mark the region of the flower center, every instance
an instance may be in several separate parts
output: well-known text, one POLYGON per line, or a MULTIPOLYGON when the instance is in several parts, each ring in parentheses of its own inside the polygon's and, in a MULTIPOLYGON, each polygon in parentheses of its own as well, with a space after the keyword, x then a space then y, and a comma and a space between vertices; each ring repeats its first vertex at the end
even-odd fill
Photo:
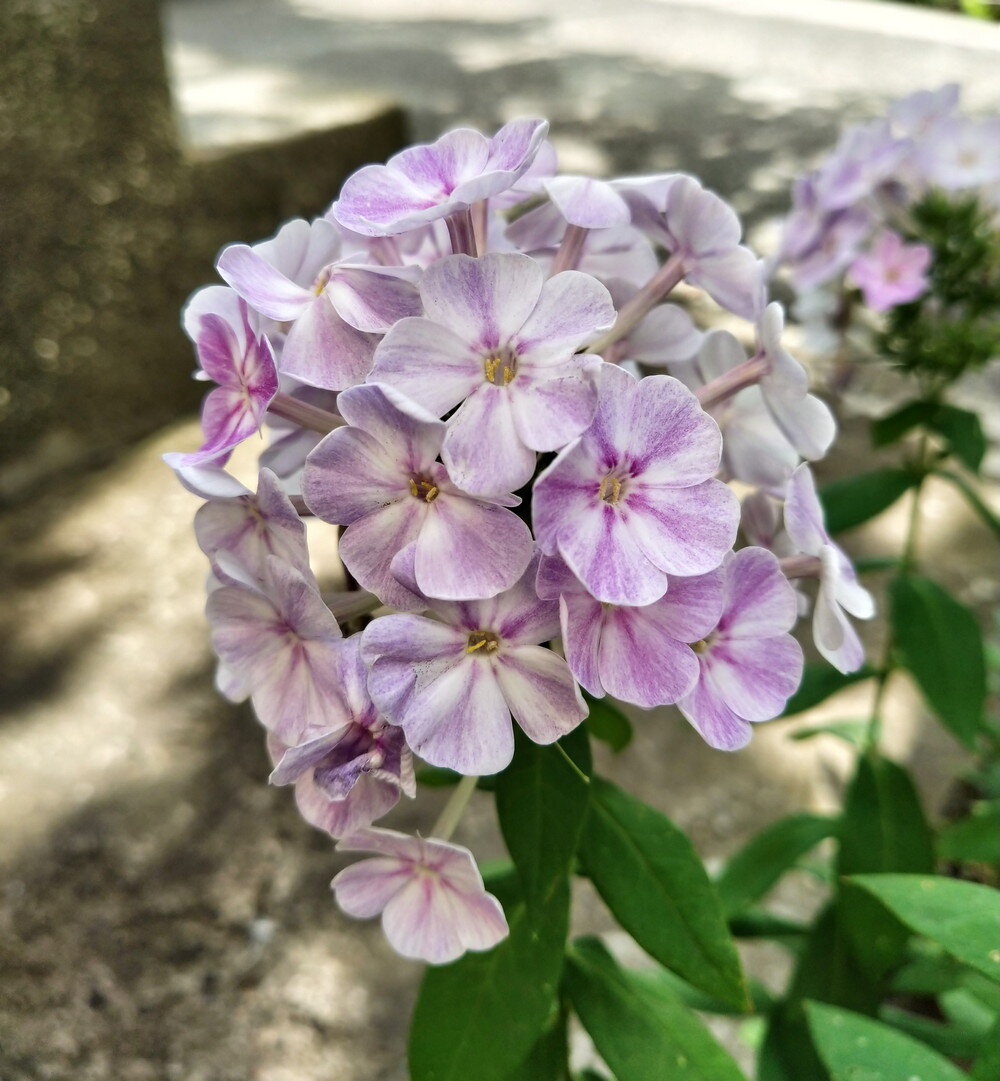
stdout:
POLYGON ((598 494, 599 498, 610 506, 616 506, 620 501, 625 493, 624 478, 618 473, 610 472, 601 479, 598 494))
POLYGON ((469 634, 466 652, 469 653, 481 652, 486 653, 493 653, 498 650, 500 643, 499 637, 493 632, 480 630, 469 634))
POLYGON ((316 278, 312 286, 312 290, 316 296, 320 296, 324 291, 330 280, 331 276, 331 272, 329 268, 324 268, 316 278))
POLYGON ((505 386, 512 382, 517 374, 517 356, 508 348, 502 348, 493 351, 484 358, 484 374, 487 381, 494 385, 505 386))
POLYGON ((412 497, 421 499, 427 503, 433 502, 439 494, 439 489, 431 479, 421 475, 414 475, 409 478, 409 487, 412 497))

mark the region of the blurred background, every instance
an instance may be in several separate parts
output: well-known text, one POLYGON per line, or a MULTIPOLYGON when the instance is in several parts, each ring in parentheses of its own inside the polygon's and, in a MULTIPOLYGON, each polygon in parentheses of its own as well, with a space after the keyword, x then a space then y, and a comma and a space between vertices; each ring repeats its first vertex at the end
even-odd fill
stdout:
MULTIPOLYGON (((856 0, 362 0, 6 0, 0 12, 0 548, 0 1080, 104 1081, 402 1081, 406 1024, 420 969, 392 955, 376 926, 350 924, 334 909, 327 883, 343 861, 297 817, 288 791, 269 789, 262 735, 249 713, 216 697, 202 604, 206 565, 190 532, 196 500, 180 489, 159 455, 198 445, 193 354, 177 323, 184 297, 213 277, 212 260, 223 243, 269 236, 285 218, 321 214, 353 169, 462 123, 490 132, 515 115, 548 116, 563 170, 603 176, 683 168, 735 204, 758 251, 771 251, 792 181, 847 123, 879 114, 889 100, 922 87, 961 82, 965 108, 995 108, 1000 98, 1000 23, 922 5, 856 0)), ((733 757, 710 751, 672 710, 639 716, 635 744, 600 766, 687 829, 712 865, 769 820, 791 810, 835 807, 850 754, 828 736, 801 743, 788 739, 795 727, 853 712, 868 691, 849 689, 805 717, 761 727, 749 749, 733 757)), ((930 485, 922 556, 956 595, 987 613, 998 599, 995 547, 951 493, 930 485)), ((917 770, 929 815, 939 815, 963 751, 937 725, 925 724, 918 693, 895 681, 886 749, 917 770)), ((860 415, 879 411, 888 388, 862 380, 842 417, 844 434, 819 472, 823 480, 870 467, 872 456, 860 415)), ((878 554, 898 549, 904 510, 897 507, 847 537, 855 554, 878 554)), ((487 859, 501 852, 488 803, 474 804, 457 837, 487 859)), ((780 886, 775 911, 804 914, 818 903, 821 888, 804 873, 780 886)), ((765 981, 781 981, 786 961, 763 945, 748 950, 748 963, 765 981)), ((438 796, 430 791, 389 821, 407 828, 432 821, 438 796)), ((580 894, 580 929, 610 929, 597 898, 580 894)), ((986 380, 974 393, 1000 405, 1000 391, 986 380)))

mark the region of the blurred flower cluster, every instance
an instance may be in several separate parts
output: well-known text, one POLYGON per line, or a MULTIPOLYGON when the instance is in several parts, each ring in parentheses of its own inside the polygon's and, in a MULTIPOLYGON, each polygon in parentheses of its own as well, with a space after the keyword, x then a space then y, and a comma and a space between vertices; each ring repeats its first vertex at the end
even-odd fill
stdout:
MULTIPOLYGON (((806 372, 782 345, 783 311, 768 300, 762 264, 741 241, 741 226, 732 208, 689 175, 669 174, 604 181, 558 173, 544 120, 508 122, 492 139, 463 128, 352 175, 325 217, 287 222, 269 241, 227 246, 216 265, 224 282, 196 292, 183 313, 203 378, 215 384, 204 401, 202 447, 166 457, 184 484, 205 500, 194 521, 199 543, 211 562, 208 607, 221 691, 234 702, 249 698, 268 735, 273 783, 292 785, 303 816, 349 850, 370 854, 333 880, 338 901, 353 916, 381 915, 387 936, 400 953, 440 963, 496 944, 508 931, 501 905, 486 889, 471 854, 448 839, 478 778, 505 770, 514 755, 515 725, 537 744, 552 744, 587 718, 589 697, 609 695, 645 708, 673 703, 711 746, 732 751, 749 742, 752 724, 779 716, 802 678, 803 653, 790 632, 810 603, 798 586, 814 577, 813 632, 818 651, 843 673, 861 667, 862 647, 846 615, 870 618, 873 602, 827 531, 808 463, 825 455, 836 433, 831 412, 810 392, 806 372), (401 799, 416 794, 413 756, 465 777, 428 839, 373 826, 401 799), (309 517, 337 528, 346 584, 325 592, 311 570, 304 523, 309 517), (254 492, 225 468, 234 447, 259 431, 268 433, 254 492), (744 336, 697 326, 688 311, 700 291, 746 326, 744 336)), ((837 154, 838 165, 803 185, 793 238, 803 266, 814 238, 858 233, 858 204, 900 166, 899 140, 881 127, 856 134, 837 154)), ((914 245, 898 246, 889 236, 866 259, 901 260, 896 291, 924 273, 914 245)), ((950 178, 968 138, 961 130, 939 140, 935 168, 950 178)), ((915 129, 946 109, 936 98, 908 106, 906 123, 915 129)))
POLYGON ((854 329, 863 332, 854 347, 886 357, 904 368, 952 378, 962 370, 977 367, 1000 353, 1000 334, 996 319, 996 298, 1000 290, 1000 113, 978 118, 959 111, 959 86, 950 84, 935 90, 921 90, 891 105, 885 117, 848 128, 819 166, 796 182, 775 265, 784 269, 798 297, 793 312, 806 328, 811 343, 820 353, 837 349, 854 329))

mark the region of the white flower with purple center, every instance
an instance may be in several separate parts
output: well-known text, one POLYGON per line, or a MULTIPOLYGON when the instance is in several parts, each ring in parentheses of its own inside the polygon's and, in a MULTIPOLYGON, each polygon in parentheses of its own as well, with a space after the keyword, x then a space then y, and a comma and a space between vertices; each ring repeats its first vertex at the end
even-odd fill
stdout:
POLYGON ((536 481, 533 493, 533 515, 536 539, 546 555, 558 553, 598 601, 637 606, 651 604, 667 591, 668 575, 688 576, 705 573, 720 565, 735 539, 739 516, 738 501, 729 488, 714 477, 720 463, 722 440, 717 423, 703 411, 694 395, 674 377, 655 375, 638 381, 614 365, 605 364, 599 375, 600 404, 592 424, 578 440, 566 448, 536 481))
POLYGON ((359 636, 353 636, 331 651, 331 662, 343 707, 334 726, 298 745, 287 747, 272 737, 268 745, 276 764, 269 781, 276 785, 294 784, 299 811, 310 824, 338 838, 369 826, 395 806, 401 794, 415 796, 415 781, 411 755, 401 729, 386 724, 378 715, 367 690, 367 673, 359 653, 359 636))
POLYGON ((605 604, 595 600, 559 557, 542 557, 536 586, 541 597, 559 597, 563 646, 570 669, 580 684, 594 697, 609 695, 644 708, 674 703, 691 690, 698 676, 698 661, 687 643, 705 637, 717 624, 722 608, 722 573, 718 570, 697 576, 671 579, 666 595, 649 605, 638 607, 605 604))
POLYGON ((858 635, 845 615, 845 611, 859 619, 873 618, 875 611, 874 600, 869 592, 861 586, 852 564, 842 549, 833 542, 826 529, 823 512, 810 469, 804 464, 793 473, 788 486, 784 511, 785 528, 797 551, 817 560, 820 583, 815 603, 813 619, 813 636, 817 649, 839 671, 846 673, 859 669, 864 664, 864 650, 858 635))
POLYGON ((426 317, 400 320, 379 344, 369 381, 391 385, 438 418, 459 406, 448 419, 441 456, 451 478, 460 488, 480 496, 514 491, 532 478, 536 451, 557 451, 581 433, 593 418, 597 397, 591 373, 599 364, 598 358, 575 355, 578 348, 613 323, 616 314, 608 291, 598 280, 577 271, 566 271, 547 279, 535 260, 517 253, 489 253, 478 259, 456 254, 427 267, 419 286, 426 317))
POLYGON ((324 602, 313 577, 273 556, 267 556, 260 570, 261 580, 256 580, 228 559, 217 562, 216 572, 226 584, 210 593, 205 611, 212 626, 212 645, 234 680, 249 688, 258 718, 283 744, 294 746, 314 733, 330 730, 333 718, 339 718, 341 726, 347 723, 340 700, 339 679, 334 656, 340 648, 342 635, 336 620, 324 602))
POLYGON ((849 269, 850 277, 861 290, 866 305, 874 311, 884 312, 897 305, 907 303, 921 296, 928 288, 927 272, 932 256, 931 249, 923 243, 905 244, 901 236, 891 230, 883 230, 875 239, 869 251, 855 259, 849 269))
POLYGON ((524 118, 508 122, 490 139, 471 129, 456 129, 440 137, 435 143, 411 147, 395 155, 384 165, 367 165, 346 180, 338 200, 329 212, 343 227, 366 236, 395 235, 469 208, 474 203, 508 190, 529 170, 549 128, 545 120, 524 118))
POLYGON ((803 668, 803 650, 789 632, 797 620, 796 594, 782 572, 776 556, 760 548, 747 547, 728 557, 723 569, 722 614, 715 629, 692 645, 700 669, 694 688, 677 705, 710 746, 724 750, 736 750, 746 745, 751 737, 751 724, 778 717, 799 685, 803 668))
POLYGON ((428 606, 438 619, 400 613, 383 616, 369 624, 362 635, 362 655, 370 668, 369 689, 378 709, 390 722, 403 728, 410 748, 429 762, 468 775, 494 774, 506 767, 512 759, 514 747, 512 716, 531 740, 549 745, 577 726, 588 712, 565 660, 541 645, 559 635, 559 610, 555 600, 540 600, 535 592, 536 560, 513 588, 489 600, 455 604, 432 600, 428 606))
POLYGON ((454 960, 468 950, 481 951, 492 948, 508 935, 508 927, 500 902, 486 891, 481 875, 469 850, 444 841, 410 836, 386 829, 368 829, 339 842, 337 851, 372 852, 377 856, 361 860, 338 873, 331 884, 340 908, 350 916, 365 919, 381 914, 383 931, 393 948, 404 956, 440 965, 454 960))
POLYGON ((393 561, 404 549, 413 548, 404 558, 412 562, 420 595, 455 600, 488 598, 510 587, 521 577, 535 549, 529 528, 506 507, 518 502, 513 496, 489 501, 472 497, 457 488, 437 459, 447 432, 445 424, 389 387, 365 385, 342 392, 337 405, 348 426, 331 432, 308 457, 304 487, 307 505, 323 520, 347 526, 340 540, 340 556, 357 581, 394 608, 423 607, 423 598, 414 594, 392 574, 393 561))

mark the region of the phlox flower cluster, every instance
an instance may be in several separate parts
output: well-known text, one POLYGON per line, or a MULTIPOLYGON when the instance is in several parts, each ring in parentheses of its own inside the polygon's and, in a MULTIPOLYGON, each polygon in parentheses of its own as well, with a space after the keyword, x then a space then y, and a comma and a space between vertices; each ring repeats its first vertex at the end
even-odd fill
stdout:
POLYGON ((977 118, 959 111, 959 86, 951 83, 936 90, 921 90, 892 104, 884 118, 847 128, 834 149, 815 168, 796 182, 793 191, 793 209, 785 223, 775 264, 784 266, 799 298, 794 313, 814 331, 813 337, 821 348, 830 348, 837 342, 832 327, 846 320, 841 291, 859 290, 866 308, 881 313, 921 297, 928 290, 932 248, 912 238, 912 208, 934 191, 953 197, 977 196, 984 206, 1000 211, 1000 113, 977 118))
POLYGON ((817 649, 842 671, 862 664, 861 644, 845 615, 871 616, 871 600, 826 530, 807 461, 824 455, 834 437, 834 420, 782 343, 782 309, 767 301, 761 263, 741 242, 740 222, 725 201, 683 174, 600 180, 557 174, 544 120, 510 122, 491 138, 463 128, 354 174, 324 217, 288 222, 268 241, 226 247, 216 265, 225 283, 196 292, 183 313, 203 377, 215 383, 203 410, 204 446, 168 457, 183 484, 205 499, 194 524, 211 566, 207 607, 222 694, 250 702, 267 733, 275 784, 292 786, 303 816, 349 851, 369 854, 336 876, 332 886, 345 912, 381 918, 389 940, 400 953, 437 963, 492 946, 507 934, 503 910, 487 891, 470 852, 449 842, 462 803, 480 776, 501 772, 513 759, 515 725, 537 744, 551 744, 585 720, 590 696, 609 694, 645 709, 673 703, 711 746, 732 751, 749 742, 752 724, 778 716, 801 679, 803 652, 791 633, 804 601, 789 579, 818 578, 814 623, 817 649), (402 799, 415 796, 415 757, 465 777, 430 837, 411 836, 374 825, 402 799), (348 587, 324 593, 310 566, 305 522, 336 530, 348 587), (684 304, 699 290, 746 323, 745 338, 696 327, 684 304), (267 436, 254 492, 226 470, 232 449, 257 431, 267 436))

